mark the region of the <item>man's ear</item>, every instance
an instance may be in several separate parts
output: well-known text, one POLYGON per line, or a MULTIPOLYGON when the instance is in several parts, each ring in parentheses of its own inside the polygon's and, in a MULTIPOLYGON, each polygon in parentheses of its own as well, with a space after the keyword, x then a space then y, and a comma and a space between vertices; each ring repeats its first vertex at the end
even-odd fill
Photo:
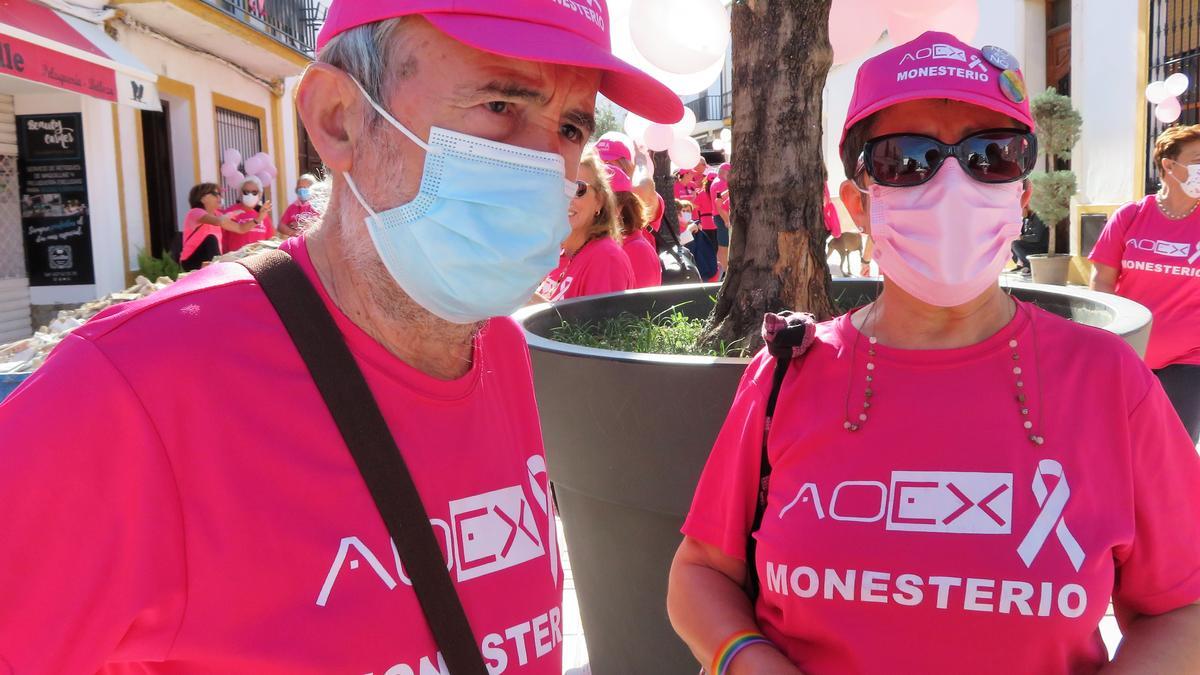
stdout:
POLYGON ((839 189, 839 196, 859 231, 870 235, 869 197, 860 191, 857 185, 852 180, 844 180, 839 189))
POLYGON ((363 105, 362 94, 348 75, 339 69, 324 63, 312 63, 306 70, 296 92, 296 102, 298 111, 310 139, 325 165, 334 172, 345 172, 352 169, 354 140, 362 130, 359 106, 363 105))

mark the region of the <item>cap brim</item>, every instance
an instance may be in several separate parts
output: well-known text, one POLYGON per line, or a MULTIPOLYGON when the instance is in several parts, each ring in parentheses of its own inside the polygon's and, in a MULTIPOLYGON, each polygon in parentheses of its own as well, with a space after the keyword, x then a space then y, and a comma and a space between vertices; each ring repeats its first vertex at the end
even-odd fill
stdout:
POLYGON ((1002 105, 993 99, 960 90, 927 90, 916 93, 901 93, 882 99, 863 109, 845 123, 838 148, 840 153, 845 142, 847 133, 852 126, 862 120, 886 108, 912 101, 931 99, 947 99, 979 106, 1008 116, 1029 127, 1031 131, 1036 130, 1033 118, 1023 119, 1013 115, 1013 109, 1002 105))
POLYGON ((423 17, 441 31, 468 46, 503 56, 525 60, 591 68, 603 72, 599 92, 626 110, 657 123, 672 124, 683 118, 683 106, 679 97, 664 84, 613 55, 610 51, 575 34, 552 26, 492 16, 473 14, 425 13, 423 17))

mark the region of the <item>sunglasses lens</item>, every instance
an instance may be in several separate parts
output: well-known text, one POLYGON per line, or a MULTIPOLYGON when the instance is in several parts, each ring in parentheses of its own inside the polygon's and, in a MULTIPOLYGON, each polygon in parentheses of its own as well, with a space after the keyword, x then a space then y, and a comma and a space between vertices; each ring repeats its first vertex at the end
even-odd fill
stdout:
POLYGON ((944 158, 938 144, 930 138, 914 136, 896 136, 871 142, 866 158, 866 167, 874 180, 879 184, 892 187, 907 187, 917 185, 928 180, 938 168, 944 158))
POLYGON ((1022 179, 1034 168, 1036 161, 1036 146, 1030 134, 1002 131, 979 134, 963 140, 959 147, 959 156, 963 167, 972 178, 978 181, 988 183, 1005 183, 1022 179))
POLYGON ((576 180, 576 186, 575 198, 581 198, 587 193, 588 185, 585 181, 580 181, 576 180))

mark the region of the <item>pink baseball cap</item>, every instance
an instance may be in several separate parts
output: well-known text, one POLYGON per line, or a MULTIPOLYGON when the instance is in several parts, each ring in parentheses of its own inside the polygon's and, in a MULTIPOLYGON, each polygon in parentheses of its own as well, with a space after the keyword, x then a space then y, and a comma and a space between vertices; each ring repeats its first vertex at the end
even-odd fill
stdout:
POLYGON ((600 92, 622 107, 654 122, 669 124, 679 121, 684 114, 681 99, 662 83, 613 55, 611 48, 609 14, 605 0, 416 0, 333 0, 317 42, 318 51, 333 37, 352 28, 396 17, 419 14, 448 36, 471 47, 503 56, 525 60, 590 68, 602 72, 600 92))
POLYGON ((606 132, 595 144, 595 150, 603 162, 608 162, 623 159, 633 162, 632 143, 626 135, 619 132, 606 132))
POLYGON ((909 101, 927 99, 949 99, 977 105, 1010 116, 1032 129, 1034 125, 1027 90, 1018 60, 1002 48, 988 45, 978 50, 948 33, 929 31, 911 41, 869 59, 859 68, 839 146, 844 144, 847 132, 854 124, 883 109, 909 101))
POLYGON ((611 189, 614 193, 625 192, 633 192, 633 187, 632 182, 629 176, 620 169, 611 165, 605 165, 611 189))

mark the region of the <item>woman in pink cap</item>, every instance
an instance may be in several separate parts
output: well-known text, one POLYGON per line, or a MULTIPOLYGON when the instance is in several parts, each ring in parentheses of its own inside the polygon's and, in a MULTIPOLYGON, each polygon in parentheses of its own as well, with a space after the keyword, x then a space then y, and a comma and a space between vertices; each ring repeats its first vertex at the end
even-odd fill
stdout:
POLYGON ((614 192, 623 250, 628 258, 634 274, 634 285, 630 288, 644 288, 662 285, 662 268, 654 247, 645 236, 648 216, 648 210, 645 204, 634 192, 634 187, 630 178, 620 169, 608 164, 606 168, 611 188, 614 192))
POLYGON ((1070 322, 1007 295, 997 282, 1031 193, 1025 179, 1037 160, 1033 124, 1017 60, 999 48, 976 49, 947 34, 932 32, 868 60, 859 70, 841 146, 847 176, 840 194, 856 224, 874 240, 884 288, 874 303, 820 326, 807 325, 773 394, 775 360, 765 351, 750 364, 699 484, 671 575, 668 611, 677 630, 712 675, 731 673, 1196 673, 1200 652, 1200 459, 1155 377, 1130 348, 1114 335, 1070 322), (1112 664, 1097 629, 1111 600, 1125 637, 1112 664))
POLYGON ((542 301, 553 301, 623 291, 635 287, 634 272, 629 259, 618 242, 622 240, 616 199, 609 181, 609 172, 594 152, 588 151, 581 160, 576 180, 577 190, 568 210, 571 232, 563 243, 558 267, 547 276, 537 291, 542 301))
POLYGON ((1106 225, 1090 256, 1094 266, 1091 288, 1128 297, 1148 307, 1155 315, 1146 356, 1147 365, 1154 370, 1193 440, 1200 443, 1200 211, 1200 125, 1170 127, 1157 138, 1153 157, 1162 177, 1160 192, 1119 208, 1106 225))

